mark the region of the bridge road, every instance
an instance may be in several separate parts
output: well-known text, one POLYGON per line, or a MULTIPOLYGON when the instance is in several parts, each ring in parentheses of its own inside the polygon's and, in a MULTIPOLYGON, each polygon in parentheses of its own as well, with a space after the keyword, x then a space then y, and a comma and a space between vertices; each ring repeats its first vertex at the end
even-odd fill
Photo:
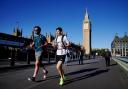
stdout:
POLYGON ((124 70, 117 64, 112 60, 111 62, 111 66, 109 67, 105 67, 105 61, 102 59, 93 59, 89 60, 84 60, 84 64, 82 65, 78 65, 78 61, 72 62, 69 63, 68 66, 64 66, 66 76, 68 79, 63 87, 58 85, 59 77, 56 70, 55 64, 51 65, 47 65, 47 68, 49 72, 46 80, 42 80, 42 72, 41 67, 36 81, 37 82, 31 82, 26 79, 33 74, 34 67, 28 67, 12 69, 5 72, 4 71, 0 73, 0 89, 128 89, 128 79, 127 72, 124 70))

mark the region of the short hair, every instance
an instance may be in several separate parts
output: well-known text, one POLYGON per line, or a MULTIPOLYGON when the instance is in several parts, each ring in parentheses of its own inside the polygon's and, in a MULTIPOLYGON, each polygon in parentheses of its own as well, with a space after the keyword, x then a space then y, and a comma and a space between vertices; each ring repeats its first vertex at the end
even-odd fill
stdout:
POLYGON ((61 27, 57 27, 59 28, 56 28, 57 31, 58 29, 61 33, 63 31, 61 27))
POLYGON ((38 31, 41 32, 41 27, 40 26, 36 26, 33 28, 37 28, 38 31))

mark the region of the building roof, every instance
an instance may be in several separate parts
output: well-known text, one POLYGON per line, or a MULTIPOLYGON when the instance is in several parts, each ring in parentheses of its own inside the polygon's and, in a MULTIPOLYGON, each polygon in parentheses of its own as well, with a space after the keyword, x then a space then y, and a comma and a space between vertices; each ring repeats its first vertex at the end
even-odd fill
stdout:
POLYGON ((127 43, 128 41, 128 35, 126 34, 122 37, 120 37, 116 34, 111 44, 118 43, 127 43))

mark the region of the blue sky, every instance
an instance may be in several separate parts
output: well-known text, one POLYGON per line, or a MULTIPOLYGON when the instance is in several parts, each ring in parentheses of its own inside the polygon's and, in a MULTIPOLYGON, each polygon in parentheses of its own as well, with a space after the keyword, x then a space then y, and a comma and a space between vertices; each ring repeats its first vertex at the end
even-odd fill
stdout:
POLYGON ((16 25, 17 20, 19 22, 19 26, 23 29, 23 36, 27 37, 31 34, 32 28, 36 25, 37 25, 41 26, 42 30, 42 34, 50 33, 54 34, 57 27, 60 26, 65 30, 63 31, 68 33, 68 38, 73 42, 78 43, 82 43, 82 26, 85 14, 85 11, 87 8, 92 25, 92 48, 109 48, 111 47, 111 43, 113 39, 115 34, 118 33, 118 35, 122 37, 126 31, 127 33, 128 31, 128 0, 0 0, 0 32, 11 34, 12 34, 13 30, 13 29, 17 24, 16 25))

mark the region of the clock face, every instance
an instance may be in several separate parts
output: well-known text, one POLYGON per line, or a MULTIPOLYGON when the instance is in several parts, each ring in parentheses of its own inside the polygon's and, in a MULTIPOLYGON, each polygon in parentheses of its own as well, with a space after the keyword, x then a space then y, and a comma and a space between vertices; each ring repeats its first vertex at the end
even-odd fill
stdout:
POLYGON ((84 23, 84 28, 87 29, 89 28, 89 23, 84 23))

